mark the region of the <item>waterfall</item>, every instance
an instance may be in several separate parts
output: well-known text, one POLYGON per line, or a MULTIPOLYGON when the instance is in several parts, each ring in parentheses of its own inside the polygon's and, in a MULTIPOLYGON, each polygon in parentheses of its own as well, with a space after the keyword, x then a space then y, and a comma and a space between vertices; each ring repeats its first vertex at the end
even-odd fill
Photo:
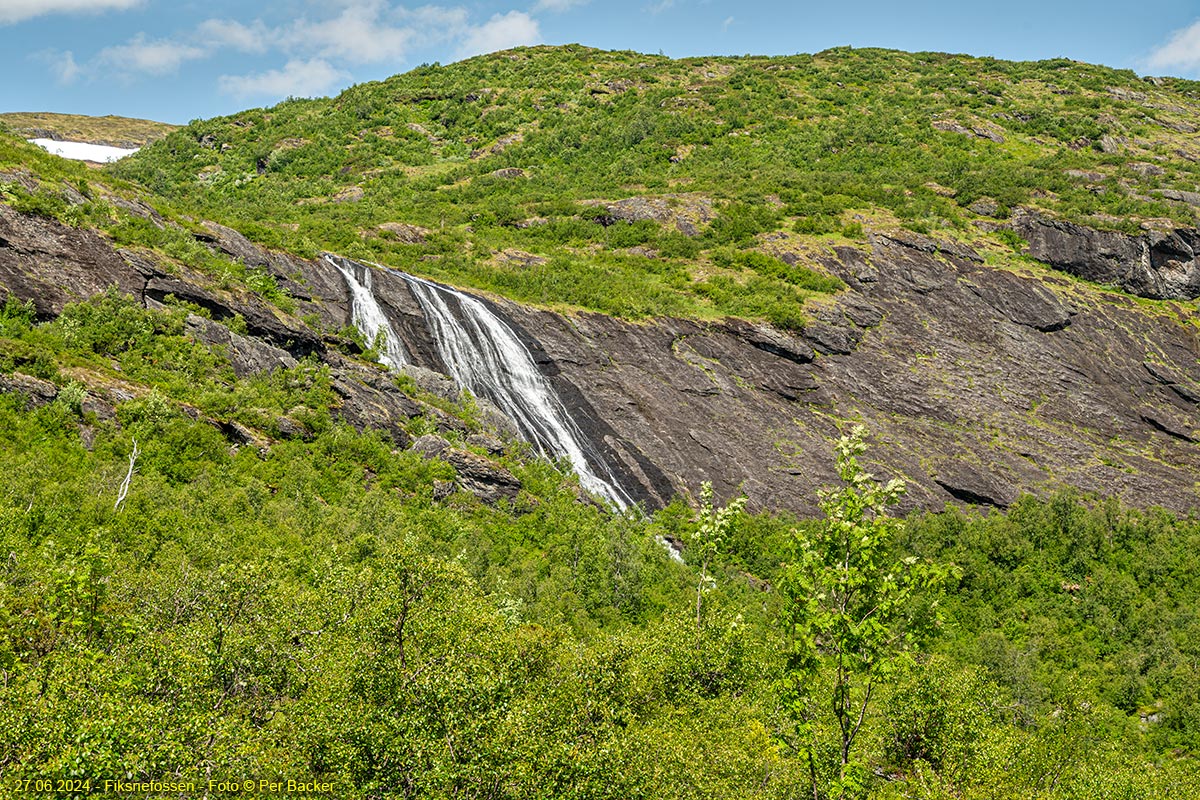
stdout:
POLYGON ((397 369, 411 362, 401 340, 392 327, 385 313, 374 296, 372 284, 372 270, 368 267, 349 260, 327 254, 323 258, 343 275, 351 295, 351 311, 353 324, 363 333, 369 346, 374 346, 382 333, 384 346, 379 358, 380 362, 392 368, 397 369), (361 269, 361 281, 358 274, 361 269))
MULTIPOLYGON (((581 431, 546 377, 539 371, 530 352, 510 326, 476 298, 451 288, 384 267, 379 267, 404 280, 424 312, 425 321, 443 365, 458 384, 494 404, 514 422, 521 433, 544 457, 568 459, 586 490, 622 509, 633 503, 598 450, 581 431)), ((380 360, 396 369, 410 361, 371 290, 371 268, 328 254, 324 258, 344 275, 352 293, 354 321, 369 338, 381 330, 387 334, 388 356, 380 360), (393 342, 399 354, 391 361, 393 342), (361 268, 363 275, 361 282, 356 275, 361 268)))
POLYGON ((444 286, 401 273, 420 304, 444 364, 458 383, 495 404, 514 422, 529 441, 546 457, 567 459, 576 471, 584 488, 621 508, 627 507, 631 501, 602 457, 581 432, 548 380, 538 369, 531 354, 512 329, 480 300, 444 286), (457 305, 458 315, 451 309, 457 305))

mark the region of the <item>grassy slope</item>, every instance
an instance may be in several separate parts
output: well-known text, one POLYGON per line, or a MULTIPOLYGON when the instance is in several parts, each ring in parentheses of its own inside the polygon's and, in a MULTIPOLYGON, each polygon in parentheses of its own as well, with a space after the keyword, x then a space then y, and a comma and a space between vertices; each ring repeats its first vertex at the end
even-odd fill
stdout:
POLYGON ((863 227, 900 227, 978 241, 1004 252, 1012 243, 979 231, 972 223, 1023 204, 1101 227, 1195 224, 1195 209, 1155 194, 1162 189, 1193 191, 1200 185, 1200 146, 1193 132, 1200 87, 1184 80, 1147 83, 1130 72, 1060 60, 1025 64, 942 54, 842 49, 788 58, 670 58, 569 47, 519 49, 443 67, 429 65, 381 82, 353 86, 334 99, 304 100, 194 123, 113 168, 171 199, 277 246, 306 251, 329 248, 532 302, 578 306, 634 318, 654 314, 760 316, 787 327, 810 291, 826 289, 807 269, 745 263, 734 254, 761 247, 764 234, 792 230, 813 245, 862 242, 863 227), (701 235, 689 238, 671 221, 600 225, 595 200, 665 197, 664 212, 696 223, 701 235), (429 228, 425 243, 411 244, 377 227, 393 221, 429 228))
POLYGON ((180 126, 153 121, 108 115, 102 117, 44 112, 11 112, 0 114, 0 124, 14 134, 27 138, 49 138, 121 147, 140 147, 165 136, 180 126))

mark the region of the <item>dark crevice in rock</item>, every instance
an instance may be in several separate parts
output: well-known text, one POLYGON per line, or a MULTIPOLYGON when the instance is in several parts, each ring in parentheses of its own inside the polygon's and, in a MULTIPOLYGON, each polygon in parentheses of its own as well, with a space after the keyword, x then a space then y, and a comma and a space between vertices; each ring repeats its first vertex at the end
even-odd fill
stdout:
POLYGON ((1149 362, 1144 362, 1143 366, 1154 379, 1186 402, 1193 405, 1200 404, 1200 389, 1194 389, 1186 384, 1178 377, 1162 366, 1149 362))
POLYGON ((961 502, 973 505, 989 505, 1001 508, 1007 508, 1008 503, 983 493, 964 487, 955 485, 941 479, 935 479, 935 482, 955 499, 961 502))
POLYGON ((1173 438, 1190 443, 1197 443, 1196 439, 1180 430, 1168 422, 1153 415, 1144 413, 1139 416, 1141 420, 1155 429, 1173 438))

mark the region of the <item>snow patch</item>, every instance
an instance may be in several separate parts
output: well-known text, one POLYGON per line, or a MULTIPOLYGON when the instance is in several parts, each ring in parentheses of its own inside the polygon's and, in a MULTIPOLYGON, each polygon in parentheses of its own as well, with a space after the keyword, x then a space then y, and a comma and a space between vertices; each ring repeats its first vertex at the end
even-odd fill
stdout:
POLYGON ((101 163, 110 163, 136 152, 139 148, 128 149, 80 142, 62 141, 40 138, 27 140, 51 153, 72 160, 80 160, 101 163))

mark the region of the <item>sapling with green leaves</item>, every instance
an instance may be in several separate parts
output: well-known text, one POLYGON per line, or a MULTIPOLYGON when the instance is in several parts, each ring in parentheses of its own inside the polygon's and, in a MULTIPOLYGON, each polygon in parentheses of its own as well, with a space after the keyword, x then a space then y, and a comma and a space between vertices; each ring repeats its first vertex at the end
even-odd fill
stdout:
POLYGON ((696 623, 698 628, 701 623, 702 598, 707 584, 711 581, 708 571, 709 566, 719 551, 738 515, 743 511, 747 499, 744 495, 734 499, 723 507, 715 507, 714 502, 714 490, 711 482, 706 481, 701 484, 700 503, 696 518, 696 527, 692 535, 692 543, 691 550, 700 558, 700 568, 696 596, 696 623))
POLYGON ((865 786, 866 769, 854 759, 853 749, 865 722, 875 688, 905 659, 909 657, 939 624, 936 596, 956 568, 893 554, 891 544, 903 521, 887 516, 887 509, 897 502, 906 487, 900 478, 879 483, 857 461, 866 448, 864 427, 857 426, 835 444, 836 464, 842 487, 821 493, 824 521, 795 531, 795 561, 785 569, 782 587, 790 646, 782 695, 791 730, 784 741, 807 758, 814 799, 857 797, 865 786), (822 746, 821 731, 830 714, 836 726, 836 747, 822 746), (822 684, 830 685, 830 693, 816 691, 822 684))

